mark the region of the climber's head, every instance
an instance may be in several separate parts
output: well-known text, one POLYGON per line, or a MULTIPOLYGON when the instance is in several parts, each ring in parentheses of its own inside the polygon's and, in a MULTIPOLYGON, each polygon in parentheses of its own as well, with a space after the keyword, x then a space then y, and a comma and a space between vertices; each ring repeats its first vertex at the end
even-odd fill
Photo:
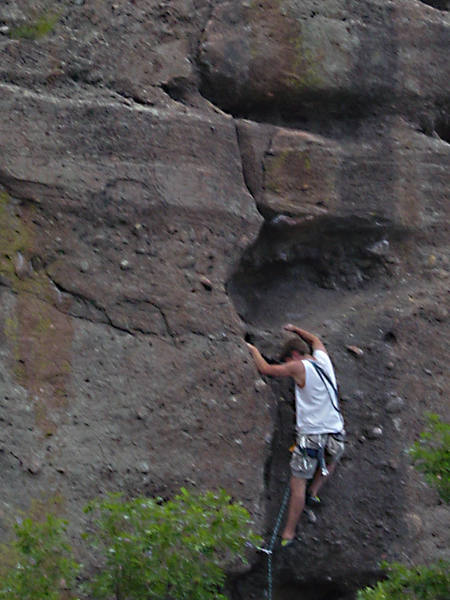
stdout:
POLYGON ((300 338, 296 337, 288 340, 284 345, 281 352, 280 357, 280 362, 284 362, 292 360, 300 360, 311 352, 307 344, 300 338))

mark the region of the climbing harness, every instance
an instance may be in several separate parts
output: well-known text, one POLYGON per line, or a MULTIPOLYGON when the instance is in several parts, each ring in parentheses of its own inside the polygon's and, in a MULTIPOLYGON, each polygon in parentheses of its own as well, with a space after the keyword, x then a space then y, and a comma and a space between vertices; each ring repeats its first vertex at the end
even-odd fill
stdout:
POLYGON ((294 450, 296 446, 300 452, 304 455, 304 457, 308 456, 312 458, 317 458, 320 466, 322 475, 327 477, 328 471, 325 458, 325 449, 322 437, 318 438, 321 440, 318 448, 311 448, 306 446, 306 436, 301 436, 299 441, 294 447, 294 450))

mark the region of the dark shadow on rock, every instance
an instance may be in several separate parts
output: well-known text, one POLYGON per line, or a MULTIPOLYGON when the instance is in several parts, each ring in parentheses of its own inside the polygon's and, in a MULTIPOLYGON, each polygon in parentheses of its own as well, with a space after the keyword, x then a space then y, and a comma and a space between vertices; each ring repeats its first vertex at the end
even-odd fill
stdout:
POLYGON ((298 227, 279 228, 265 223, 255 244, 246 251, 240 264, 228 283, 228 291, 242 319, 250 325, 264 327, 279 323, 280 319, 287 321, 301 319, 311 303, 315 303, 315 310, 325 309, 333 299, 370 286, 381 277, 389 277, 390 270, 388 237, 393 240, 403 237, 401 231, 375 220, 370 222, 359 219, 348 219, 324 217, 298 227))
POLYGON ((421 0, 424 4, 428 5, 438 10, 447 11, 448 11, 450 7, 450 3, 449 0, 421 0))
POLYGON ((450 115, 446 115, 441 117, 436 120, 435 127, 435 131, 439 138, 446 142, 450 144, 450 115))

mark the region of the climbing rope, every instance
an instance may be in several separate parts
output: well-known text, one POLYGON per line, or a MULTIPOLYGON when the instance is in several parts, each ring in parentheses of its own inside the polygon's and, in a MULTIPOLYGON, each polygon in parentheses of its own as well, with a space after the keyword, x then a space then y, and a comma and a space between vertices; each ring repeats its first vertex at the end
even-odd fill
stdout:
POLYGON ((273 579, 272 576, 272 558, 273 550, 287 504, 289 496, 290 490, 290 486, 289 481, 286 487, 281 505, 276 522, 271 539, 269 545, 267 549, 260 549, 267 554, 267 563, 268 567, 267 584, 267 599, 272 600, 273 579))

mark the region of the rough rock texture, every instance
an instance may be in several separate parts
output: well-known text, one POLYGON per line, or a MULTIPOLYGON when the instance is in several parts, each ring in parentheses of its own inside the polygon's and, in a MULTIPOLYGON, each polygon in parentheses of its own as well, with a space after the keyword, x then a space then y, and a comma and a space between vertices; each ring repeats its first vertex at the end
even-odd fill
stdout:
MULTIPOLYGON (((182 484, 204 489, 222 486, 245 503, 263 534, 271 531, 287 479, 293 415, 289 384, 260 380, 245 349, 244 335, 250 335, 269 358, 276 358, 283 322, 296 322, 324 337, 337 367, 348 431, 347 456, 327 489, 316 523, 301 519, 302 544, 274 559, 279 598, 343 598, 375 576, 380 558, 419 562, 444 556, 449 544, 448 511, 410 465, 405 452, 422 428, 426 409, 448 417, 446 361, 448 350, 448 169, 450 150, 448 40, 448 2, 342 0, 297 2, 277 0, 233 2, 199 0, 90 2, 5 0, 0 6, 0 222, 0 474, 0 530, 3 536, 17 510, 56 501, 76 525, 85 501, 108 489, 171 496, 182 484), (52 30, 35 40, 32 25, 52 13, 59 16, 52 30), (350 353, 346 346, 357 346, 363 353, 350 353)), ((251 572, 234 578, 229 592, 237 599, 260 598, 265 584, 265 561, 253 556, 251 572)))

